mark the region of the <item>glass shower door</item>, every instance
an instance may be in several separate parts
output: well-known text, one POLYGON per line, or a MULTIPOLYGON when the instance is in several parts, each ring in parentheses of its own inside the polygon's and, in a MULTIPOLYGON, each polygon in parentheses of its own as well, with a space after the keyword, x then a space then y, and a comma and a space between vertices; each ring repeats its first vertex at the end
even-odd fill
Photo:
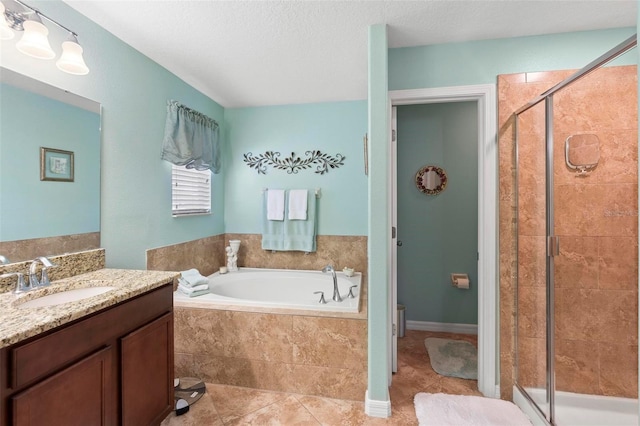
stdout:
POLYGON ((553 131, 553 198, 554 214, 553 231, 559 238, 559 255, 554 258, 555 289, 554 318, 555 410, 554 423, 560 426, 571 424, 637 424, 637 404, 638 364, 638 267, 637 142, 637 72, 634 66, 600 68, 554 94, 553 131), (589 411, 576 409, 576 401, 588 401, 589 411), (612 412, 604 405, 613 401, 620 404, 612 412), (628 407, 630 417, 627 423, 624 412, 628 407), (597 413, 603 413, 603 417, 598 420, 597 413))
POLYGON ((543 413, 546 418, 550 418, 549 372, 547 354, 547 294, 546 290, 547 274, 546 238, 547 234, 547 197, 545 115, 545 106, 543 101, 516 116, 516 145, 517 249, 516 328, 516 384, 525 395, 532 400, 543 413))

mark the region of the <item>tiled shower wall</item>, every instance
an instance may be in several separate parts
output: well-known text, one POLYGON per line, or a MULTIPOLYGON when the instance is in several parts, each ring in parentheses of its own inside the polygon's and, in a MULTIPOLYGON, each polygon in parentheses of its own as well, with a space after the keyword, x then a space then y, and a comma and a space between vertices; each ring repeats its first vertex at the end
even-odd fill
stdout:
MULTIPOLYGON (((554 96, 554 174, 555 232, 561 240, 560 255, 555 258, 555 286, 556 390, 572 392, 637 398, 638 249, 637 244, 637 75, 635 66, 602 68, 554 96), (576 177, 575 172, 564 165, 564 142, 569 135, 594 132, 601 140, 599 166, 587 177, 576 177)), ((521 115, 519 158, 520 198, 519 205, 519 289, 518 294, 520 383, 526 386, 543 386, 545 382, 545 324, 544 107, 540 105, 521 115)), ((503 397, 510 397, 513 380, 516 252, 515 219, 515 132, 513 111, 572 73, 563 71, 499 76, 500 182, 500 290, 501 325, 501 388, 503 397)))
POLYGON ((337 270, 347 266, 363 273, 363 291, 360 314, 333 317, 319 316, 306 312, 299 314, 262 312, 174 307, 176 376, 197 376, 208 382, 346 399, 362 400, 367 384, 367 341, 366 292, 367 238, 359 236, 317 236, 317 252, 307 254, 300 252, 274 252, 262 250, 260 234, 226 234, 147 251, 147 269, 180 270, 195 268, 207 276, 225 264, 225 247, 231 239, 241 240, 237 266, 280 269, 319 270, 331 263, 337 270))

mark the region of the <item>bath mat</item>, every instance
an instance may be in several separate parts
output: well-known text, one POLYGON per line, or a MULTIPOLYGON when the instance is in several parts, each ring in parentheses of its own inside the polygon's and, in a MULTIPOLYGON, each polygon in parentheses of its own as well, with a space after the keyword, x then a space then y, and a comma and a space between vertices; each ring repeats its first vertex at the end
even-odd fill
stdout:
POLYGON ((477 350, 471 343, 460 340, 437 338, 426 338, 425 345, 433 368, 438 374, 446 376, 477 380, 477 350))
POLYGON ((523 412, 512 402, 496 399, 477 396, 470 396, 422 393, 417 393, 414 398, 415 411, 420 426, 530 426, 531 422, 523 412))

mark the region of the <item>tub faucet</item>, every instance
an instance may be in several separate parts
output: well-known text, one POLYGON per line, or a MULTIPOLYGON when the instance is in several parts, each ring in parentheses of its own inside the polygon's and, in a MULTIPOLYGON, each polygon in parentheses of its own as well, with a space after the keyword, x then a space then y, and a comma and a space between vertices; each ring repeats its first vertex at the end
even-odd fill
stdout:
POLYGON ((50 282, 46 269, 57 266, 51 262, 48 258, 42 256, 33 260, 30 266, 29 271, 29 286, 33 289, 37 287, 44 286, 48 286, 50 282), (37 264, 40 263, 43 265, 41 272, 41 278, 42 279, 38 280, 37 275, 37 264))
POLYGON ((342 302, 342 299, 339 293, 336 273, 332 265, 326 265, 322 270, 323 273, 330 272, 332 273, 333 282, 334 286, 333 295, 332 299, 337 302, 342 302))

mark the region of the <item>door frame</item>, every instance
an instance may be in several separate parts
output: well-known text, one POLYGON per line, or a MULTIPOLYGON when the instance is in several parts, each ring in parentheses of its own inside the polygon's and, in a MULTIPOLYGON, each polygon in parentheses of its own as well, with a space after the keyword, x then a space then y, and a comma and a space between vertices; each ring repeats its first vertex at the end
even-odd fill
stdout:
MULTIPOLYGON (((498 152, 496 128, 496 84, 473 85, 389 91, 389 117, 391 123, 391 111, 394 106, 403 105, 476 101, 478 106, 478 295, 478 388, 486 397, 499 397, 499 365, 497 356, 499 345, 498 314, 498 244, 498 152)), ((391 274, 397 278, 397 267, 393 264, 391 274)), ((390 184, 394 194, 396 182, 390 184)), ((391 239, 392 244, 396 243, 395 239, 391 239)), ((392 328, 395 320, 392 316, 392 328)), ((389 145, 393 144, 390 137, 389 145)), ((388 203, 393 204, 393 198, 388 203)), ((392 209, 398 209, 395 204, 392 209)), ((390 344, 389 351, 393 350, 390 344)))

